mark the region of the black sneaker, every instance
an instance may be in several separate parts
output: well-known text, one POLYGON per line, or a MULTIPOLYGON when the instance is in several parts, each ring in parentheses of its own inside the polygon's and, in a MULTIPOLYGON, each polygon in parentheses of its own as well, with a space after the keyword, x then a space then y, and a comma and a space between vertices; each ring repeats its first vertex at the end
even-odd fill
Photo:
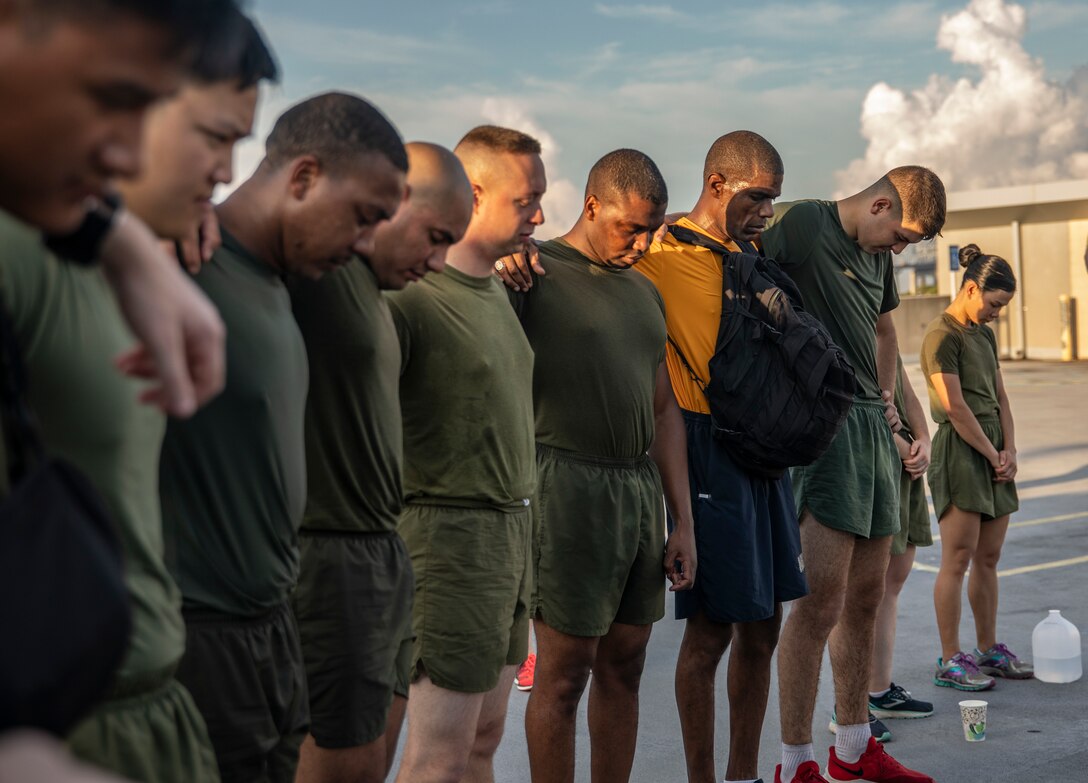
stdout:
MULTIPOLYGON (((868 715, 869 719, 869 724, 872 736, 877 742, 884 743, 891 740, 891 733, 882 721, 881 722, 871 710, 868 715)), ((828 727, 832 734, 837 733, 837 723, 834 710, 828 727)))
POLYGON ((890 719, 927 717, 933 715, 933 704, 915 699, 902 687, 892 683, 887 693, 879 697, 869 697, 869 705, 870 713, 879 718, 890 719))

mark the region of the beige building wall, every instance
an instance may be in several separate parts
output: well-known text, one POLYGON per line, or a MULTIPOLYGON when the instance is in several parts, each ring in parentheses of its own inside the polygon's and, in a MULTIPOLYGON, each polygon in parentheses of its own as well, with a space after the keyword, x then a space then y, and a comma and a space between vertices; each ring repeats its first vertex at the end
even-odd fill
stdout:
POLYGON ((949 194, 949 215, 942 235, 936 242, 938 293, 948 299, 963 278, 961 270, 952 278, 949 271, 949 247, 977 243, 983 252, 1001 255, 1016 268, 1016 249, 1019 242, 1020 266, 1017 295, 995 328, 1002 356, 1008 358, 1058 359, 1062 357, 1062 315, 1058 299, 1064 294, 1075 298, 1078 358, 1088 359, 1088 276, 1084 261, 1085 244, 1088 239, 1088 181, 949 194))

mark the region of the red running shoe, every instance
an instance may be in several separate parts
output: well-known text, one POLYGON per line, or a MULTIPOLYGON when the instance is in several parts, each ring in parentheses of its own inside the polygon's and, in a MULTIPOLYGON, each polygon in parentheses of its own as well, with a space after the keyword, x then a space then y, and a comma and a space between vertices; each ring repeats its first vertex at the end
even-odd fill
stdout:
POLYGON ((536 660, 537 657, 535 653, 530 653, 525 661, 519 667, 516 674, 515 681, 516 686, 519 691, 529 691, 533 688, 536 660))
POLYGON ((874 738, 870 737, 866 750, 855 764, 848 764, 839 760, 836 755, 834 745, 830 749, 829 761, 826 776, 829 781, 872 783, 935 783, 934 779, 927 775, 906 768, 889 755, 882 745, 874 738))
POLYGON ((777 765, 775 773, 775 783, 828 783, 820 773, 818 764, 814 761, 806 761, 800 765, 791 781, 781 781, 781 765, 777 765))

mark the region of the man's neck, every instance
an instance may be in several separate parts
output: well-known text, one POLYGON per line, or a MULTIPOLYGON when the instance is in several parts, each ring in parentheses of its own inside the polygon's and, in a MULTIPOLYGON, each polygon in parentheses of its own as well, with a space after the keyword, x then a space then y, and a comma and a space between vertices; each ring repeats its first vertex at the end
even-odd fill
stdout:
POLYGON ((464 274, 474 277, 489 277, 493 272, 494 264, 498 259, 493 249, 470 238, 465 238, 448 249, 446 260, 447 265, 454 267, 464 274))
POLYGON ((589 240, 582 218, 581 217, 567 233, 557 238, 566 243, 583 255, 595 263, 602 265, 606 265, 605 261, 598 256, 589 240))
POLYGON ((860 198, 861 194, 856 195, 844 198, 836 202, 837 211, 840 222, 844 231, 850 239, 856 241, 858 236, 859 210, 864 208, 864 200, 860 198))
POLYGON ((704 192, 700 197, 696 204, 688 214, 686 218, 713 238, 725 243, 733 241, 723 226, 719 225, 717 214, 718 210, 716 200, 704 192))
POLYGON ((216 214, 221 226, 233 236, 251 255, 279 271, 283 271, 283 250, 281 237, 275 229, 277 222, 272 218, 261 197, 261 188, 251 180, 244 183, 221 204, 216 209, 216 214))

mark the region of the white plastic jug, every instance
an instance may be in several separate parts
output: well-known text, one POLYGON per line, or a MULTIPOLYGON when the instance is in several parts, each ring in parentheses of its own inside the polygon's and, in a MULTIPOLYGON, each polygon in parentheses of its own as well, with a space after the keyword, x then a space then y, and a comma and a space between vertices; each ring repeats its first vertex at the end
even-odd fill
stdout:
POLYGON ((1035 678, 1044 682, 1057 683, 1068 683, 1079 679, 1082 675, 1081 645, 1080 634, 1076 627, 1062 616, 1059 610, 1049 610, 1049 615, 1036 625, 1032 635, 1033 662, 1035 678))

